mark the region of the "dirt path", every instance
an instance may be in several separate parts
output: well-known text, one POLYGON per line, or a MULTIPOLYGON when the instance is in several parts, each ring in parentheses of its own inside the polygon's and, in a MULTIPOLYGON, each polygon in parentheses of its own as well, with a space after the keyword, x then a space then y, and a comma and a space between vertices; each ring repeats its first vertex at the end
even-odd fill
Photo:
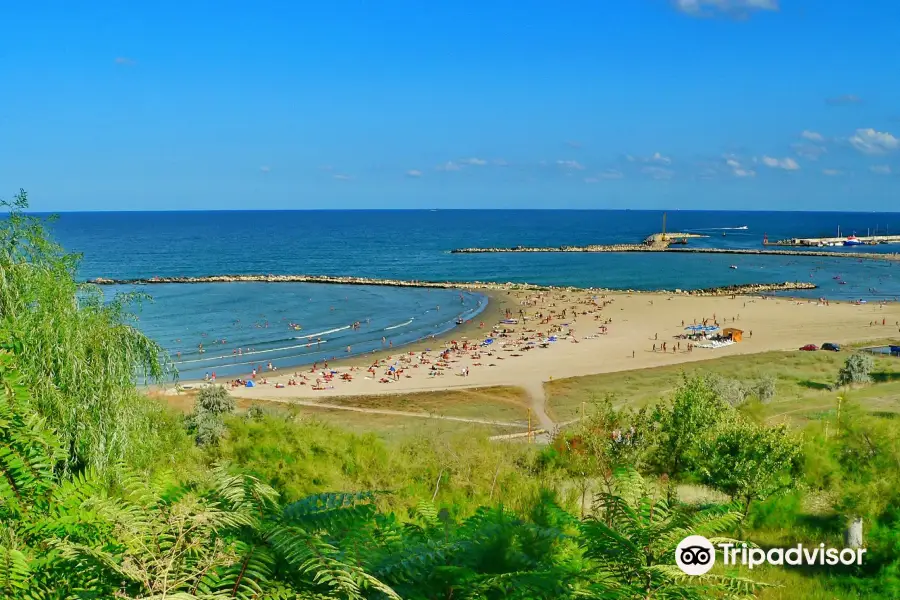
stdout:
POLYGON ((543 383, 543 381, 538 380, 536 381, 524 382, 520 385, 528 394, 531 401, 530 407, 537 420, 539 427, 551 433, 555 427, 555 423, 547 414, 545 409, 546 399, 543 383))

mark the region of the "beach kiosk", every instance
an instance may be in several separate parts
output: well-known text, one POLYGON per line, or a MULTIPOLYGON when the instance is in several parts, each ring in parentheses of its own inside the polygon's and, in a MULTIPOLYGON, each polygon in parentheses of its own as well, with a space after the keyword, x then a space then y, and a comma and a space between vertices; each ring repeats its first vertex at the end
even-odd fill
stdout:
POLYGON ((743 331, 739 329, 733 328, 724 328, 722 332, 723 337, 730 339, 735 342, 742 342, 742 337, 743 331))

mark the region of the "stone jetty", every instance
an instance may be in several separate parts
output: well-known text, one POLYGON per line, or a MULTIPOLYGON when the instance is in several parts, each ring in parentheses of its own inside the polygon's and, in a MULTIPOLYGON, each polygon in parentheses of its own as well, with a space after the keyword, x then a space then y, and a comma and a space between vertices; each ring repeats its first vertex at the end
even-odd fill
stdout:
POLYGON ((808 282, 790 282, 735 285, 695 290, 620 290, 604 288, 584 288, 569 286, 551 286, 510 282, 505 283, 472 281, 467 282, 402 280, 342 276, 310 275, 235 274, 233 275, 215 275, 191 277, 183 276, 123 279, 97 278, 88 282, 98 285, 200 284, 207 283, 306 283, 428 288, 461 289, 476 291, 590 291, 600 293, 662 293, 682 295, 711 296, 740 295, 757 295, 775 292, 815 289, 817 286, 808 282))
POLYGON ((564 246, 556 247, 527 247, 521 246, 506 248, 464 248, 454 249, 449 252, 456 254, 505 253, 547 253, 562 252, 585 253, 616 253, 639 252, 676 253, 755 255, 806 256, 836 258, 847 258, 900 261, 900 253, 870 253, 835 251, 755 249, 697 248, 677 248, 639 244, 616 244, 614 245, 564 246))

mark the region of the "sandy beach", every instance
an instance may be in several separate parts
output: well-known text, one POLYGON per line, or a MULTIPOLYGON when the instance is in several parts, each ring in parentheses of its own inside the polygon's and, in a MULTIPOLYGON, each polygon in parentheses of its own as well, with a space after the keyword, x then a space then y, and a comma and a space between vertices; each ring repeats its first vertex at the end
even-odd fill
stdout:
POLYGON ((539 396, 542 382, 563 378, 675 364, 724 356, 779 350, 795 350, 804 345, 831 342, 841 344, 900 337, 900 304, 857 304, 742 296, 732 297, 702 297, 659 294, 598 293, 587 291, 517 292, 506 294, 493 293, 491 305, 481 317, 485 326, 473 323, 452 333, 457 337, 431 342, 429 352, 420 344, 334 364, 269 371, 265 366, 255 377, 255 387, 236 386, 221 380, 238 397, 263 400, 322 399, 338 396, 387 394, 504 385, 521 386, 539 396), (697 347, 698 342, 681 338, 687 326, 704 323, 743 330, 742 341, 720 348, 697 347), (517 323, 501 323, 507 314, 517 323))

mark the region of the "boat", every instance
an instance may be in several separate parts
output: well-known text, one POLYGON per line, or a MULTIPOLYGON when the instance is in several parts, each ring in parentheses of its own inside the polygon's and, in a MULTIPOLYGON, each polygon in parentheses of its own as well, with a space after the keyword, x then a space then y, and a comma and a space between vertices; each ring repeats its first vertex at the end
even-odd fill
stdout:
POLYGON ((733 269, 737 269, 737 266, 736 265, 732 265, 728 268, 733 269))
POLYGON ((843 242, 843 246, 853 246, 862 245, 865 243, 861 241, 855 236, 851 235, 843 242))
POLYGON ((461 318, 457 318, 455 322, 457 326, 458 325, 461 325, 465 323, 464 319, 461 318))

